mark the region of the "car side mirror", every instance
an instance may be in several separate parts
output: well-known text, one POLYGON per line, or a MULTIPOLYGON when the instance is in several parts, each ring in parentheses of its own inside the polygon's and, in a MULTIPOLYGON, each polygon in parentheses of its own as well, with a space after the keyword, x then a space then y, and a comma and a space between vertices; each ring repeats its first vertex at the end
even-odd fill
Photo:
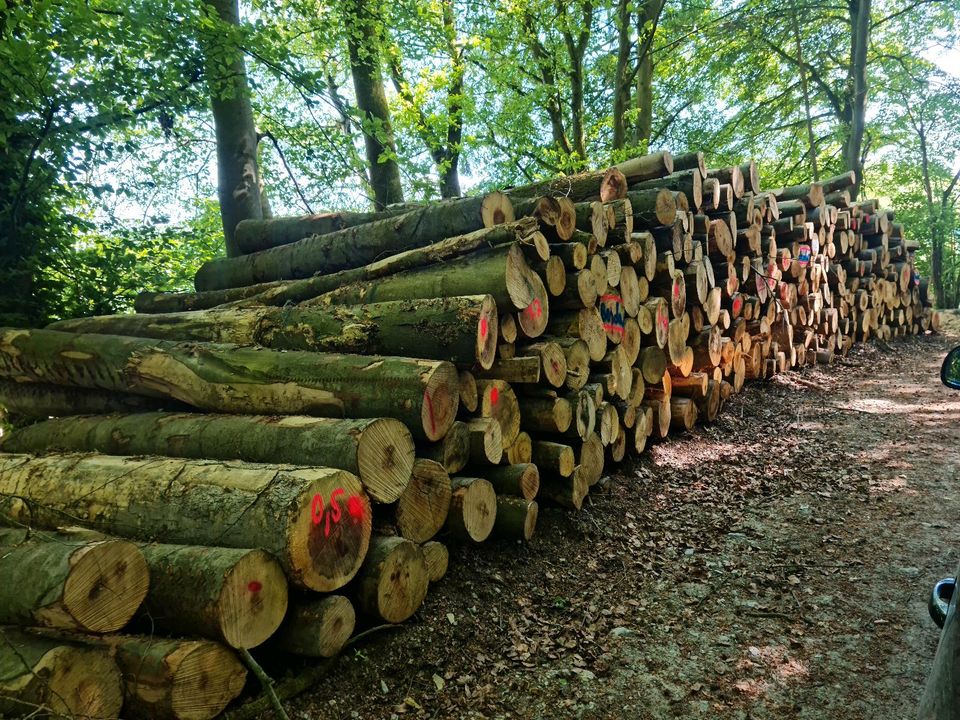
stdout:
POLYGON ((941 369, 941 379, 944 385, 953 389, 960 389, 960 346, 957 346, 949 352, 943 362, 941 369))

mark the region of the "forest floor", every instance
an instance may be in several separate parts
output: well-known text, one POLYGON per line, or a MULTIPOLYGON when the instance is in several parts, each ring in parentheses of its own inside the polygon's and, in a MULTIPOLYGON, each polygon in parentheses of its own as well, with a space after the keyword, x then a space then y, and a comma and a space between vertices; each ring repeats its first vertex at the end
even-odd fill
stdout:
POLYGON ((542 507, 537 535, 529 545, 499 544, 452 548, 449 574, 432 589, 422 609, 398 630, 376 634, 332 663, 324 680, 288 705, 291 718, 816 718, 912 718, 939 636, 925 609, 931 584, 956 568, 960 550, 955 528, 960 512, 960 394, 939 384, 939 363, 953 342, 942 335, 861 347, 830 368, 812 368, 753 385, 728 403, 717 423, 651 448, 641 460, 618 467, 589 497, 580 514, 542 507))

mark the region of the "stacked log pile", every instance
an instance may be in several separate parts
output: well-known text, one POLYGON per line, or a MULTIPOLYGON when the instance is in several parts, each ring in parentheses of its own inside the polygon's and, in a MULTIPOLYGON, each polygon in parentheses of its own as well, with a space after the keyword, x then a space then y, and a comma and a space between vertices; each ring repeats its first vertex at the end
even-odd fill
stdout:
POLYGON ((0 614, 7 638, 0 694, 36 706, 55 702, 27 679, 41 665, 68 676, 82 653, 96 682, 77 714, 138 717, 212 717, 241 691, 245 671, 231 652, 260 646, 318 658, 337 654, 360 622, 401 622, 412 615, 447 569, 447 543, 531 540, 542 502, 577 509, 611 465, 644 451, 646 444, 715 419, 725 401, 749 380, 767 378, 794 367, 828 363, 858 341, 934 331, 938 322, 901 224, 875 201, 851 202, 852 173, 809 185, 762 191, 753 162, 708 170, 701 154, 661 152, 598 171, 474 197, 367 212, 241 222, 236 233, 244 256, 214 260, 197 271, 195 293, 143 293, 136 314, 60 321, 43 330, 0 329, 0 403, 20 426, 0 441, 0 539, 0 578, 0 614), (144 638, 142 630, 191 641, 144 638), (8 598, 3 587, 31 588, 8 598))

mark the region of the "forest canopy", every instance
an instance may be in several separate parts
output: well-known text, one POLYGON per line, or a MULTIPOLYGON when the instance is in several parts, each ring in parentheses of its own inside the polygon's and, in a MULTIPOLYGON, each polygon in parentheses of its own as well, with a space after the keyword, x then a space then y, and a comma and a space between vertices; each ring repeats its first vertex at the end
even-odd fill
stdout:
POLYGON ((956 307, 960 298, 957 202, 960 188, 960 51, 956 43, 958 0, 789 0, 785 2, 690 0, 337 1, 293 0, 39 0, 0 6, 0 324, 39 325, 56 318, 124 311, 141 289, 188 289, 197 266, 227 249, 218 197, 218 154, 228 137, 249 151, 252 189, 244 201, 260 215, 372 209, 396 202, 454 196, 602 166, 652 150, 703 150, 712 166, 753 156, 765 186, 774 187, 856 169, 861 179, 857 192, 894 205, 910 236, 922 244, 916 256, 922 273, 931 273, 941 307, 956 307), (253 117, 246 138, 232 119, 246 105, 253 117))

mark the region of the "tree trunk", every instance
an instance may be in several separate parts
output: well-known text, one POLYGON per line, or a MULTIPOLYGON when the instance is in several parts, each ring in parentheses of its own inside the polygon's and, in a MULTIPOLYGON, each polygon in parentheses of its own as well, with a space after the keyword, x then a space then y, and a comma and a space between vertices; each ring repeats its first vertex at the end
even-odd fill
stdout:
MULTIPOLYGON (((204 264, 195 275, 195 286, 198 291, 219 290, 271 281, 308 278, 316 274, 326 274, 361 267, 380 258, 415 248, 422 248, 438 241, 485 228, 484 216, 486 209, 493 203, 501 205, 505 202, 498 193, 491 197, 478 196, 440 203, 427 204, 404 214, 322 235, 308 237, 294 243, 239 257, 213 259, 204 264)), ((508 215, 513 209, 504 204, 504 213, 508 215)))
POLYGON ((367 419, 330 419, 299 416, 246 416, 191 413, 140 413, 129 415, 91 416, 48 421, 17 430, 0 440, 0 447, 6 452, 42 454, 52 449, 129 456, 150 455, 219 460, 241 460, 254 463, 282 463, 339 468, 358 475, 366 491, 375 501, 389 503, 397 500, 406 487, 414 461, 414 443, 409 431, 401 422, 389 418, 367 419))
POLYGON ((502 495, 521 497, 527 500, 533 500, 537 495, 540 483, 538 466, 532 463, 520 463, 511 465, 503 465, 492 468, 484 467, 481 471, 494 488, 498 498, 502 495))
POLYGON ((843 144, 844 169, 856 171, 856 182, 850 189, 851 199, 856 200, 863 180, 862 150, 866 123, 866 108, 868 88, 867 72, 871 19, 871 0, 850 0, 848 6, 851 28, 851 63, 847 81, 848 91, 845 99, 848 118, 847 134, 843 144))
POLYGON ((281 350, 302 350, 393 355, 447 360, 469 367, 478 364, 483 368, 491 367, 495 359, 498 318, 494 298, 478 295, 465 297, 433 298, 370 304, 352 307, 235 308, 152 315, 113 315, 62 321, 51 324, 48 329, 79 333, 91 333, 175 340, 256 345, 281 350))
POLYGON ((374 537, 366 560, 358 575, 355 588, 359 608, 367 615, 389 623, 403 622, 418 610, 426 595, 429 581, 425 556, 419 545, 401 537, 374 537))
POLYGON ((535 198, 543 196, 558 196, 567 198, 575 203, 598 200, 606 202, 624 197, 627 190, 626 181, 622 173, 614 167, 605 170, 586 172, 573 175, 556 177, 522 186, 510 188, 504 192, 512 199, 535 198))
POLYGON ((216 32, 210 39, 211 47, 206 48, 206 73, 211 96, 217 147, 218 192, 227 254, 228 258, 237 256, 240 252, 235 239, 235 230, 240 221, 251 219, 258 220, 263 218, 260 189, 261 180, 257 159, 258 137, 254 121, 242 50, 229 39, 238 38, 239 15, 238 0, 205 0, 216 13, 221 21, 231 27, 226 31, 216 32))
POLYGON ((613 125, 612 147, 614 151, 623 149, 626 145, 627 136, 626 129, 627 120, 626 116, 630 105, 632 79, 630 69, 630 58, 632 47, 631 33, 632 31, 631 4, 628 0, 617 0, 616 9, 616 17, 618 44, 617 59, 613 81, 614 85, 613 89, 614 101, 612 121, 613 125))
POLYGON ((0 456, 0 494, 7 497, 0 514, 11 520, 53 529, 71 521, 103 532, 143 540, 157 539, 170 543, 244 548, 259 547, 277 556, 292 583, 319 591, 332 591, 343 585, 356 573, 366 553, 370 534, 370 506, 360 484, 351 474, 340 470, 157 458, 60 455, 35 458, 22 455, 0 456))
POLYGON ((5 579, 0 585, 0 623, 30 626, 41 626, 98 633, 118 631, 129 622, 145 598, 150 580, 149 570, 143 556, 134 544, 123 540, 79 541, 46 533, 0 528, 0 575, 5 579))
POLYGON ((356 616, 354 608, 349 599, 340 595, 331 595, 319 599, 292 603, 282 627, 278 632, 272 644, 282 651, 307 657, 320 658, 331 658, 339 654, 355 628, 356 616))
POLYGON ((435 440, 442 438, 455 418, 459 400, 457 372, 449 363, 391 357, 271 351, 224 345, 185 343, 110 336, 63 333, 45 330, 29 331, 13 330, 0 333, 0 376, 26 381, 47 382, 160 397, 171 397, 203 410, 228 413, 303 414, 324 417, 393 417, 405 423, 417 437, 435 440))
POLYGON ((246 678, 246 671, 234 654, 221 645, 210 641, 170 640, 153 636, 110 636, 82 636, 82 642, 111 651, 122 674, 124 687, 124 716, 168 720, 212 720, 242 691, 246 678))
POLYGON ((7 717, 26 718, 36 715, 39 709, 45 709, 43 716, 105 720, 118 718, 123 704, 123 685, 117 665, 105 651, 82 647, 75 642, 45 637, 8 627, 0 629, 0 713, 7 717))
POLYGON ((361 113, 370 185, 374 193, 374 203, 379 210, 393 203, 403 202, 403 194, 390 115, 383 82, 380 55, 383 34, 377 25, 382 22, 379 3, 365 3, 360 0, 345 0, 342 6, 343 18, 357 106, 361 113))

